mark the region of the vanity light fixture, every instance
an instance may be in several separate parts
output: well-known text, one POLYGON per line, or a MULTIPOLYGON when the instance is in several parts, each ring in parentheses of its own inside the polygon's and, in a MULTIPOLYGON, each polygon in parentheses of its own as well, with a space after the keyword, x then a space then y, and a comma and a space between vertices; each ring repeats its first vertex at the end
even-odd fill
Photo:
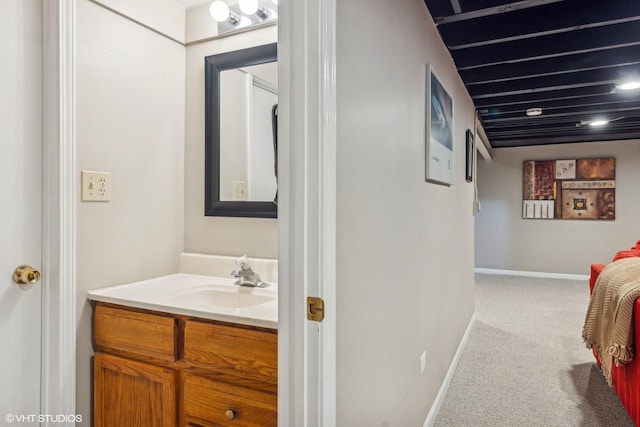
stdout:
POLYGON ((278 10, 277 0, 237 0, 208 0, 212 2, 209 7, 210 15, 217 23, 217 35, 248 28, 255 25, 272 22, 277 22, 278 16, 277 10, 278 10))
POLYGON ((210 9, 210 13, 213 19, 219 22, 228 22, 233 25, 236 25, 241 19, 235 14, 231 12, 229 7, 225 1, 221 0, 216 0, 211 3, 210 9))
POLYGON ((259 4, 259 0, 240 0, 239 3, 240 10, 247 15, 256 15, 264 20, 269 17, 269 11, 259 4))

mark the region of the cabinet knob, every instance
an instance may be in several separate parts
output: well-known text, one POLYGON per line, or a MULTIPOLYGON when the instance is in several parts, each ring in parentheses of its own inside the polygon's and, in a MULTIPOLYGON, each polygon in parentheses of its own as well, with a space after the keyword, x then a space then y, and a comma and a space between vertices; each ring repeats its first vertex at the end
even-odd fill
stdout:
POLYGON ((236 412, 232 409, 227 409, 225 413, 225 415, 228 420, 232 420, 235 419, 236 415, 236 412))

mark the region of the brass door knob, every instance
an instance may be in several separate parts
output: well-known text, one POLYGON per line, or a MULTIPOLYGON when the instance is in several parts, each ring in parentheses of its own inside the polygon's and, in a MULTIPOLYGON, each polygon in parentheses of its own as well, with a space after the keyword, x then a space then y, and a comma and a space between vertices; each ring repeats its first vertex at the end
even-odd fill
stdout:
POLYGON ((27 265, 22 265, 17 267, 14 271, 13 276, 13 280, 18 284, 25 284, 34 283, 38 282, 41 276, 40 272, 36 270, 32 267, 27 265))
POLYGON ((227 409, 229 410, 226 410, 225 415, 228 420, 231 420, 235 419, 236 415, 235 411, 231 409, 227 409))

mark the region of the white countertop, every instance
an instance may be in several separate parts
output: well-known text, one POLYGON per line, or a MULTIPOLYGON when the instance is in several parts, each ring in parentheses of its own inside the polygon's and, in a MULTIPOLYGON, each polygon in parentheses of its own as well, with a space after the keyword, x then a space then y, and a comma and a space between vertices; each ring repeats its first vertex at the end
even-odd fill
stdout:
POLYGON ((88 300, 98 301, 156 311, 255 326, 277 329, 278 321, 277 284, 272 284, 265 288, 242 287, 234 285, 235 279, 179 273, 153 279, 88 291, 87 296, 88 300))

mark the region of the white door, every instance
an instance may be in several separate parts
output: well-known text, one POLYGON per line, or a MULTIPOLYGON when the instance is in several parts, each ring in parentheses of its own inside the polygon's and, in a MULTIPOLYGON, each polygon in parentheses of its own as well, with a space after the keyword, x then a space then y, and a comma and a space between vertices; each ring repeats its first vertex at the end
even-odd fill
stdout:
POLYGON ((42 0, 1 0, 0 5, 0 56, 2 63, 0 70, 0 191, 3 206, 0 212, 2 235, 0 242, 0 335, 2 342, 0 359, 0 425, 40 426, 36 417, 40 412, 41 326, 41 291, 39 283, 19 286, 12 279, 14 268, 26 263, 39 270, 41 264, 42 154, 42 0))

